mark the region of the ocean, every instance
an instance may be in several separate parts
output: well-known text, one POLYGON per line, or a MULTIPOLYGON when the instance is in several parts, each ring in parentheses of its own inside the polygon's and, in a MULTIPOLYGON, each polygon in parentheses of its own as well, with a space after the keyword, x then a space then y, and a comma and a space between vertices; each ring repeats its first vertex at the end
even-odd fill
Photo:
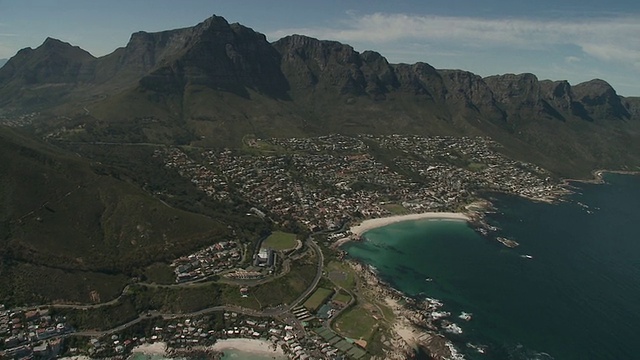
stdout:
POLYGON ((640 238, 638 234, 640 223, 640 176, 605 174, 606 184, 572 183, 577 192, 559 204, 538 203, 506 194, 490 194, 490 199, 496 207, 496 213, 488 214, 487 221, 501 229, 494 235, 515 239, 521 245, 511 250, 497 241, 480 236, 464 222, 433 220, 403 222, 372 230, 365 234, 366 241, 349 243, 343 247, 351 257, 376 267, 381 278, 396 288, 411 296, 436 298, 445 302, 444 309, 453 313, 449 319, 464 329, 461 335, 447 335, 468 359, 640 359, 640 238), (466 321, 457 318, 461 311, 472 313, 472 320, 466 321), (467 343, 486 346, 486 354, 479 353, 467 343))

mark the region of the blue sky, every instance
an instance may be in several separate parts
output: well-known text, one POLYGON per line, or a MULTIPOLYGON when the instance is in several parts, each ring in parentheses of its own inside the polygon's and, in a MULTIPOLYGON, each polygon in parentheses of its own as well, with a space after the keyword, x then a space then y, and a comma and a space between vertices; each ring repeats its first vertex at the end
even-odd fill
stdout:
POLYGON ((541 79, 568 80, 573 84, 599 77, 612 84, 622 96, 640 96, 640 1, 634 0, 567 0, 563 1, 471 0, 356 1, 344 0, 305 1, 223 0, 144 0, 0 0, 0 58, 9 58, 23 47, 38 47, 48 35, 79 46, 96 56, 102 56, 126 44, 131 34, 136 31, 157 31, 195 25, 213 14, 223 16, 230 22, 238 22, 265 34, 271 42, 287 34, 296 33, 348 43, 359 51, 375 49, 394 63, 424 61, 438 68, 465 69, 483 76, 496 74, 532 72, 541 79))

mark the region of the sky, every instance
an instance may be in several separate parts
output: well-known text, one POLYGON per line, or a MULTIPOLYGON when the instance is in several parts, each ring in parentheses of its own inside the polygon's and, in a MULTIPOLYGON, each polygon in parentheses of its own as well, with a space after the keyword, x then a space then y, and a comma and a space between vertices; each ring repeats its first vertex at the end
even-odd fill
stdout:
POLYGON ((640 0, 542 0, 530 1, 508 0, 318 0, 269 0, 0 0, 0 59, 12 57, 21 48, 38 46, 49 36, 81 47, 96 56, 103 56, 126 44, 134 31, 152 32, 192 26, 215 14, 226 18, 230 23, 238 22, 266 35, 270 42, 294 33, 350 44, 358 51, 376 50, 393 63, 426 62, 439 69, 464 69, 482 76, 510 73, 532 72, 541 79, 567 80, 573 85, 596 78, 607 80, 622 96, 640 96, 640 0))

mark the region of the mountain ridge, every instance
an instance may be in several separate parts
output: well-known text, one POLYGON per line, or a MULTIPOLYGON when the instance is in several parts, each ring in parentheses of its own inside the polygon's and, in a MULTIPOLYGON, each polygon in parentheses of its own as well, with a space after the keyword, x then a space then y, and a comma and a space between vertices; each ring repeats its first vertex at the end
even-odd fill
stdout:
POLYGON ((436 69, 427 63, 391 64, 381 54, 370 50, 360 53, 347 44, 292 34, 270 43, 264 35, 240 24, 229 24, 223 17, 213 16, 192 27, 152 33, 135 32, 125 46, 97 59, 69 44, 49 39, 35 50, 23 49, 0 70, 0 105, 6 112, 38 109, 80 120, 94 132, 84 130, 82 140, 119 140, 110 134, 136 128, 136 141, 171 143, 179 142, 205 146, 238 145, 244 135, 271 136, 303 136, 330 133, 401 133, 491 136, 515 154, 528 160, 572 153, 585 160, 579 169, 563 168, 562 162, 541 164, 563 175, 586 174, 588 169, 635 164, 640 157, 640 147, 631 146, 631 155, 620 155, 620 149, 607 150, 606 142, 634 143, 640 124, 640 99, 620 97, 607 82, 597 79, 573 85, 566 81, 540 80, 533 74, 506 74, 483 77, 464 70, 436 69), (588 149, 597 143, 597 154, 588 149), (559 152, 564 146, 572 150, 559 152))

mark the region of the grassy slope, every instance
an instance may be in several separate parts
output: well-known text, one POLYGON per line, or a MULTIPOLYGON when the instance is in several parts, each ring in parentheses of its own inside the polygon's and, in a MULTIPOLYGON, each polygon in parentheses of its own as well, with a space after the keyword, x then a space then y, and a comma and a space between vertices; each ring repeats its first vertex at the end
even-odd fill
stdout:
MULTIPOLYGON (((88 294, 69 297, 55 292, 56 285, 61 285, 70 279, 78 278, 77 274, 84 273, 86 279, 114 280, 122 286, 123 280, 118 274, 133 275, 139 268, 157 261, 167 260, 226 236, 228 231, 225 225, 210 218, 169 207, 131 184, 105 175, 98 175, 83 159, 39 143, 5 128, 0 128, 0 237, 2 257, 0 284, 3 294, 16 293, 22 301, 65 298, 76 301, 87 300, 88 294), (55 268, 61 272, 59 276, 35 277, 29 282, 18 281, 26 262, 30 273, 46 273, 46 268, 55 268), (16 290, 18 286, 28 287, 20 292, 16 290)), ((114 290, 104 290, 105 297, 111 297, 114 290)), ((72 288, 80 282, 75 281, 74 285, 65 284, 64 288, 72 288)), ((94 281, 88 281, 87 287, 96 286, 94 281)))

